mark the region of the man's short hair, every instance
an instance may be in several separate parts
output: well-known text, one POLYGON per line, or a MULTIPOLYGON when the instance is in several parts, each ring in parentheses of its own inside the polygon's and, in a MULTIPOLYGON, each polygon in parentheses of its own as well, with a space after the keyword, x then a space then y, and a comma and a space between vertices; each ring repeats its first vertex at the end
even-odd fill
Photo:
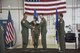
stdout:
POLYGON ((63 14, 62 13, 58 14, 62 17, 63 17, 63 14))
POLYGON ((43 16, 45 14, 42 13, 41 15, 43 16))

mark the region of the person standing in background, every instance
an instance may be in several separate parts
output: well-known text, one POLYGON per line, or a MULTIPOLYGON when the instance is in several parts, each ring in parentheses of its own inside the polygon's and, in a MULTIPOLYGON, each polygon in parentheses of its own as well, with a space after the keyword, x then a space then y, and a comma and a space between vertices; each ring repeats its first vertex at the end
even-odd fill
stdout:
POLYGON ((46 49, 47 47, 46 43, 46 39, 47 27, 46 29, 47 24, 45 18, 44 19, 43 15, 44 14, 40 15, 41 23, 40 21, 41 33, 41 38, 43 49, 46 49))
POLYGON ((5 53, 5 49, 4 40, 3 30, 4 31, 2 26, 1 25, 0 23, 0 53, 5 53))
POLYGON ((29 25, 29 22, 25 19, 27 19, 27 15, 25 13, 24 16, 21 22, 22 29, 21 34, 22 32, 22 48, 26 48, 28 44, 29 32, 29 28, 33 28, 29 25))
POLYGON ((63 53, 65 53, 65 30, 64 29, 65 23, 63 19, 63 14, 59 14, 59 18, 58 25, 58 35, 59 33, 58 39, 59 37, 58 42, 60 47, 60 51, 58 52, 63 53))

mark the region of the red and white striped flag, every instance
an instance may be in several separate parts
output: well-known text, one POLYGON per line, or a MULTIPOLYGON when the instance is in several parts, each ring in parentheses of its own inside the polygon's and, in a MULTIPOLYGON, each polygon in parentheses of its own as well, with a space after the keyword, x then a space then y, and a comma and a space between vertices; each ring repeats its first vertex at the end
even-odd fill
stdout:
POLYGON ((5 35, 6 39, 6 42, 7 44, 12 42, 14 39, 14 34, 15 36, 14 31, 13 22, 12 21, 10 11, 9 11, 8 15, 8 19, 6 29, 6 37, 5 35))
POLYGON ((66 1, 58 0, 56 1, 52 0, 54 1, 50 0, 51 1, 47 0, 43 1, 45 0, 40 0, 42 1, 34 2, 36 1, 32 2, 30 0, 30 2, 28 1, 24 1, 24 13, 28 14, 32 14, 33 15, 35 8, 38 14, 42 14, 42 13, 47 15, 52 14, 56 14, 56 7, 58 9, 58 13, 66 13, 66 1))

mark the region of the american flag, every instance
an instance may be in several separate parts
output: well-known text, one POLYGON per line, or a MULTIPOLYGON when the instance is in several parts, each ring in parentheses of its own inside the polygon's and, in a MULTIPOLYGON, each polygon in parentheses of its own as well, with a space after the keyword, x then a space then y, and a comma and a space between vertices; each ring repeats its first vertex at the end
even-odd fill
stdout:
POLYGON ((33 16, 34 10, 36 10, 38 14, 42 14, 42 13, 47 15, 52 14, 56 14, 56 7, 58 9, 58 13, 66 13, 66 1, 62 0, 25 0, 24 3, 24 13, 28 14, 32 14, 33 16))
POLYGON ((6 43, 8 44, 11 43, 14 39, 14 30, 13 23, 11 17, 10 10, 8 13, 8 19, 6 29, 6 37, 5 35, 6 39, 6 43))

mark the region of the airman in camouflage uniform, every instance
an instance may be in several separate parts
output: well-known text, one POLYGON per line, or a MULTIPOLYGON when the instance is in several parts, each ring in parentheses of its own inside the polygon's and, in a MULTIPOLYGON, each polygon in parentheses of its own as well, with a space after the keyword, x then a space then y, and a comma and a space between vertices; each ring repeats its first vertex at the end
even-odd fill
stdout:
POLYGON ((40 24, 41 30, 41 36, 43 49, 46 49, 47 47, 46 43, 46 39, 47 27, 46 29, 47 24, 45 18, 44 19, 43 15, 40 15, 41 20, 40 24))
POLYGON ((32 24, 33 29, 31 29, 31 33, 33 42, 34 48, 37 48, 38 47, 38 43, 40 32, 39 24, 37 23, 35 22, 37 21, 32 21, 31 26, 32 24))
POLYGON ((64 28, 65 24, 63 18, 63 14, 59 14, 59 17, 58 28, 59 39, 60 51, 61 53, 65 53, 65 38, 64 35, 65 37, 65 32, 64 28))
POLYGON ((27 15, 25 13, 24 16, 21 22, 22 29, 21 34, 22 32, 22 45, 23 43, 22 48, 26 48, 28 44, 29 32, 29 28, 33 28, 29 25, 29 22, 25 19, 27 19, 27 15))

